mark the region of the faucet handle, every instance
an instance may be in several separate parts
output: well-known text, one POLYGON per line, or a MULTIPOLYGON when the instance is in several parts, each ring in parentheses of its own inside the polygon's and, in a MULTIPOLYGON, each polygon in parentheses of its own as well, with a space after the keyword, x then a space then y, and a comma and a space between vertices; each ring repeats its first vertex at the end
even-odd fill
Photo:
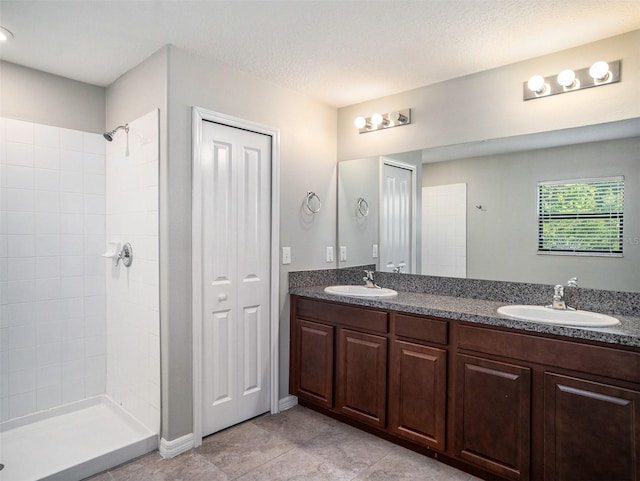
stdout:
POLYGON ((558 299, 559 300, 563 298, 564 294, 564 286, 560 285, 556 285, 554 289, 554 299, 558 299))
POLYGON ((571 277, 567 282, 567 287, 578 287, 578 278, 576 277, 571 277))

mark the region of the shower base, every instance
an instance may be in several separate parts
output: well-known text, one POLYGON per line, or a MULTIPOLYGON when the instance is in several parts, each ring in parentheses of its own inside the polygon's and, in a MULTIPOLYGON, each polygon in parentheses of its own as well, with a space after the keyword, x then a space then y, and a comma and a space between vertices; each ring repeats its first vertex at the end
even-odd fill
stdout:
POLYGON ((2 423, 0 423, 0 463, 5 465, 0 472, 0 481, 77 481, 157 449, 158 435, 148 429, 106 396, 96 397, 2 423))

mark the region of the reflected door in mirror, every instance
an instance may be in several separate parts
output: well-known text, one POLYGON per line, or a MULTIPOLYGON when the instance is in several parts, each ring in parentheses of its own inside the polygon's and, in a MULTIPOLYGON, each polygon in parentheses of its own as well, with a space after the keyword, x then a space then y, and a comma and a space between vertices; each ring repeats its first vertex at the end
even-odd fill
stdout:
POLYGON ((411 237, 413 228, 412 181, 413 174, 412 170, 384 162, 383 167, 381 197, 380 242, 380 270, 390 272, 399 268, 404 272, 413 272, 413 265, 411 237))

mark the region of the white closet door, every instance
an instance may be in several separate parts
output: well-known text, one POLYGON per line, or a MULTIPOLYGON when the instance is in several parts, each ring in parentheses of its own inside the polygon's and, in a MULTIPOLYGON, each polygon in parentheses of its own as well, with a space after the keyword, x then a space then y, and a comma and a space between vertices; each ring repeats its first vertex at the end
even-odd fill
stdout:
POLYGON ((380 234, 380 270, 389 272, 393 269, 387 265, 397 266, 404 263, 402 271, 406 273, 411 272, 412 262, 411 249, 412 229, 412 171, 397 166, 384 163, 382 171, 380 234))
POLYGON ((271 136, 205 121, 202 130, 202 229, 203 263, 202 267, 203 329, 202 345, 203 361, 203 424, 202 435, 210 434, 270 410, 270 234, 271 136))

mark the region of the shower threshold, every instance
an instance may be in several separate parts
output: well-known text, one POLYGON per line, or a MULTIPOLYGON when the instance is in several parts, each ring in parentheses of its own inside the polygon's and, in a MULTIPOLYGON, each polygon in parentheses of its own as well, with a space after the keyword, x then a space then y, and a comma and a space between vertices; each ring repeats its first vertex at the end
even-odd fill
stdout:
POLYGON ((158 435, 143 425, 106 396, 98 396, 89 399, 0 423, 0 462, 5 466, 0 472, 0 481, 77 481, 113 467, 152 451, 158 447, 158 435))

